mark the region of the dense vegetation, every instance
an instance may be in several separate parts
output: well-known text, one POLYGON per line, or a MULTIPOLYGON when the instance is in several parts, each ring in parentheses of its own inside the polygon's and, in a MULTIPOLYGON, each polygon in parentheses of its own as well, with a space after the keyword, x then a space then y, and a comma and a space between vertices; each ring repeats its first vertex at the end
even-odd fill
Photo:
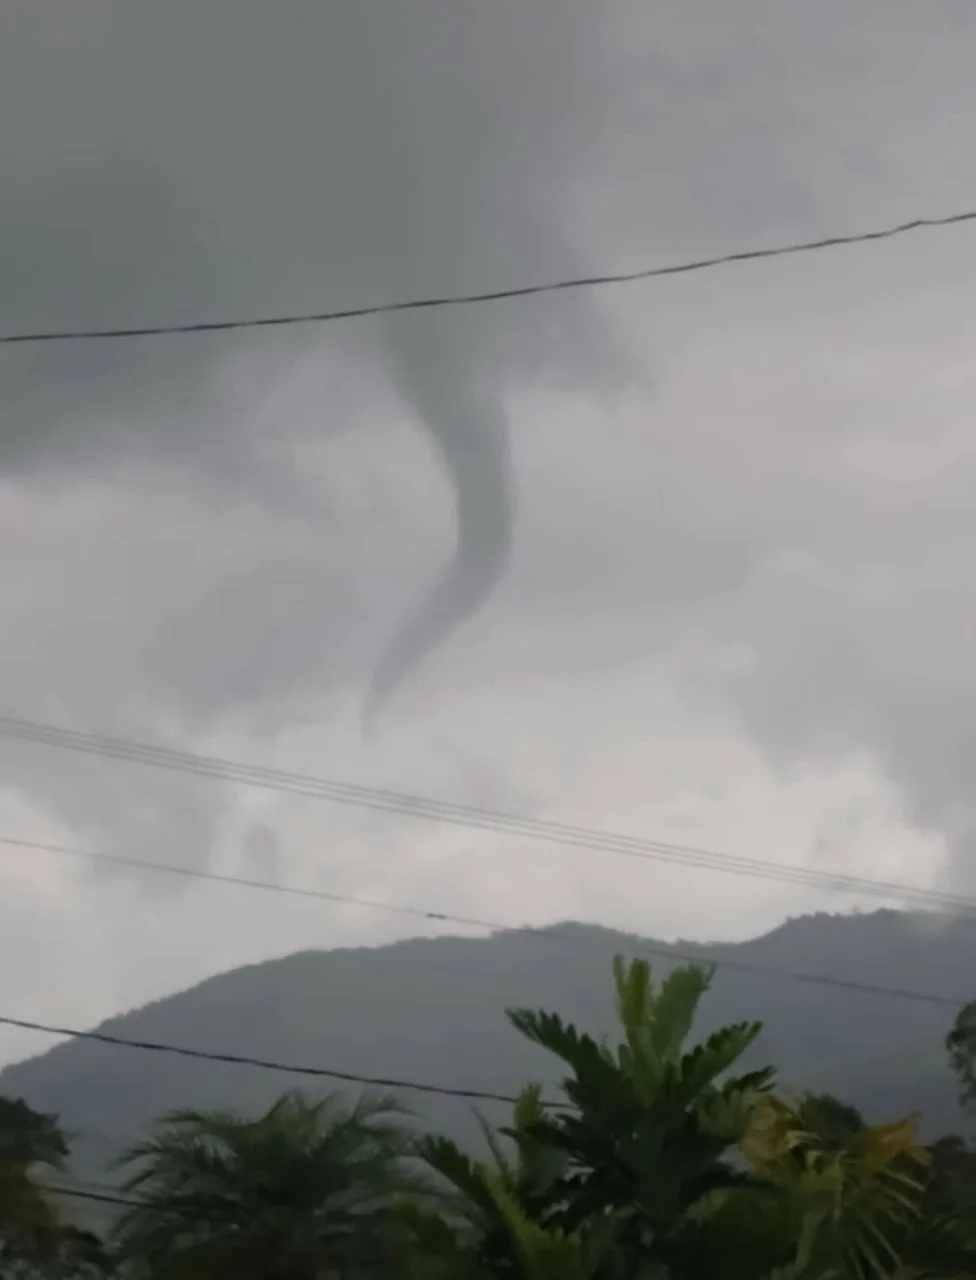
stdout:
MULTIPOLYGON (((779 1088, 773 1068, 747 1065, 761 1027, 752 1021, 725 1025, 696 1043, 691 1028, 710 973, 693 966, 676 969, 655 986, 646 962, 614 967, 619 1043, 613 1048, 552 1013, 518 1009, 507 1015, 517 1032, 558 1059, 563 1076, 561 1097, 550 1102, 537 1084, 522 1090, 508 1126, 496 1132, 485 1122, 486 1156, 482 1160, 445 1137, 418 1134, 395 1099, 365 1095, 356 1103, 288 1094, 260 1115, 190 1110, 162 1117, 147 1140, 126 1153, 116 1218, 101 1238, 72 1224, 73 1210, 57 1189, 70 1152, 56 1121, 17 1101, 0 1101, 0 1274, 7 1278, 118 1276, 119 1280, 375 1280, 392 1276, 434 1280, 876 1280, 948 1280, 976 1275, 976 1153, 959 1135, 922 1145, 912 1117, 870 1126, 855 1109, 829 1096, 790 1096, 779 1088)), ((949 1031, 945 1044, 964 1104, 976 1106, 976 1007, 968 1006, 949 1031)))

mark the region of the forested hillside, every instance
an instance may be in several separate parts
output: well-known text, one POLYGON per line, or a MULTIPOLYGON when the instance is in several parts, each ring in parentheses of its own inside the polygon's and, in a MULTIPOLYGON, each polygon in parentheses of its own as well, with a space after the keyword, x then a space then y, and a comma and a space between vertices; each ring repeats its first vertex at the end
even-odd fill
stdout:
MULTIPOLYGON (((540 934, 512 932, 481 939, 449 937, 413 940, 373 949, 306 952, 229 972, 107 1023, 103 1028, 121 1036, 325 1067, 345 1072, 512 1093, 528 1078, 554 1079, 554 1066, 508 1026, 503 1010, 514 1005, 553 1008, 582 1025, 609 1033, 614 1023, 606 976, 612 955, 640 956, 662 943, 571 923, 540 934)), ((797 972, 855 984, 965 999, 976 994, 976 923, 882 910, 866 915, 802 917, 750 942, 716 947, 682 943, 682 953, 724 961, 701 1008, 701 1030, 740 1018, 761 1019, 766 1027, 748 1060, 777 1063, 784 1080, 824 1088, 863 1108, 869 1118, 923 1110, 923 1132, 959 1132, 961 1123, 941 1044, 955 1012, 949 1005, 789 977, 797 972)), ((217 1064, 75 1040, 0 1073, 0 1095, 22 1096, 41 1110, 56 1113, 76 1138, 75 1151, 83 1168, 97 1167, 162 1111, 182 1106, 265 1106, 287 1086, 314 1087, 317 1082, 248 1067, 217 1064)), ((461 1136, 473 1134, 470 1102, 419 1095, 411 1098, 419 1113, 438 1128, 461 1136)), ((663 977, 670 964, 652 956, 654 973, 663 977)))

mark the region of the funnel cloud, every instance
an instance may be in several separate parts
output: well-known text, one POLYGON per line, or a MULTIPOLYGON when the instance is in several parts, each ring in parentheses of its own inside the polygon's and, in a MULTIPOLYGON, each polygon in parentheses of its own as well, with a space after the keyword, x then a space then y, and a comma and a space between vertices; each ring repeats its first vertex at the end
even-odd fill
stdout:
POLYGON ((423 317, 415 324, 390 323, 387 341, 398 387, 430 434, 454 494, 456 541, 453 556, 431 592, 407 620, 381 657, 368 687, 363 722, 369 732, 394 692, 453 631, 486 602, 508 567, 512 543, 515 501, 509 424, 499 398, 473 386, 458 362, 463 356, 452 337, 450 320, 423 317))
MULTIPOLYGON (((238 726, 258 742, 311 725, 336 776, 399 693, 382 739, 348 765, 373 778, 407 735, 399 783, 454 794, 458 753, 452 744, 432 763, 421 744, 461 740, 554 811, 575 805, 582 775, 643 778, 633 753, 654 724, 659 689, 757 749, 773 770, 808 770, 867 754, 903 800, 906 818, 952 843, 951 883, 975 883, 971 548, 975 537, 970 298, 959 268, 971 244, 962 230, 607 290, 265 333, 12 348, 0 351, 0 478, 5 661, 19 673, 11 712, 129 736, 189 741, 238 726), (621 671, 606 717, 574 709, 621 671), (428 513, 453 505, 453 545, 428 513), (556 742, 562 772, 531 773, 556 742)), ((891 0, 879 24, 877 1, 669 0, 394 0, 210 0, 8 3, 0 49, 0 330, 7 332, 179 322, 381 304, 645 266, 864 229, 972 205, 972 179, 958 163, 976 107, 976 9, 958 0, 891 0)), ((141 844, 176 811, 203 860, 216 823, 206 801, 120 799, 21 752, 9 765, 19 788, 81 830, 141 844)), ((603 824, 616 796, 578 819, 603 824)))
MULTIPOLYGON (((11 112, 34 54, 59 78, 50 91, 73 103, 70 118, 8 138, 4 169, 40 168, 4 203, 0 266, 7 329, 95 327, 269 312, 333 302, 380 302, 582 270, 585 256, 569 215, 580 165, 604 136, 602 115, 617 98, 613 41, 582 0, 565 0, 554 28, 543 11, 505 0, 489 9, 416 0, 369 13, 345 2, 314 12, 296 1, 274 12, 250 0, 215 5, 208 20, 181 0, 167 7, 107 0, 80 30, 69 5, 60 4, 62 25, 20 12, 0 57, 11 112), (182 103, 196 113, 189 137, 174 119, 169 59, 181 68, 182 103), (91 137, 102 138, 93 162, 74 162, 91 137), (125 92, 130 67, 140 78, 137 99, 125 92), (260 48, 260 76, 246 70, 260 48), (226 120, 212 104, 235 103, 226 120)), ((247 429, 248 399, 264 381, 282 378, 288 359, 310 353, 340 363, 350 351, 375 375, 389 377, 406 411, 431 439, 453 493, 457 544, 442 579, 416 607, 384 650, 366 691, 366 718, 373 721, 404 680, 488 598, 507 570, 513 535, 514 489, 505 396, 512 389, 556 377, 590 390, 632 374, 590 299, 570 298, 560 308, 491 306, 474 315, 412 316, 266 340, 184 338, 16 349, 3 362, 0 469, 90 466, 112 455, 206 468, 215 479, 248 486, 281 455, 247 429)), ((341 406, 325 405, 320 432, 341 430, 341 406)))

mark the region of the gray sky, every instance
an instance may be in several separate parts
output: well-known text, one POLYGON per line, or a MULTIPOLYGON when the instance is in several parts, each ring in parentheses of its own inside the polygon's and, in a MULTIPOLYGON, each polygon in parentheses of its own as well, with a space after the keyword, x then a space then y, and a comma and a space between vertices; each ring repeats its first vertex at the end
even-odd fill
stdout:
MULTIPOLYGON (((964 266, 976 233, 966 229, 613 290, 293 332, 9 349, 0 357, 0 583, 5 713, 749 855, 976 893, 970 777, 976 764, 969 643, 976 615, 967 562, 975 530, 971 290, 964 266), (394 691, 371 744, 359 732, 364 696, 377 670, 394 675, 422 646, 402 637, 452 554, 454 502, 465 524, 460 563, 434 633, 474 610, 394 691)), ((976 14, 964 0, 830 0, 804 9, 770 1, 398 0, 383 5, 122 0, 38 6, 19 0, 0 19, 0 327, 4 331, 165 322, 368 303, 648 264, 875 225, 976 204, 964 160, 976 95, 971 73, 976 14)), ((663 936, 744 937, 803 910, 851 899, 431 827, 5 742, 0 832, 519 923, 580 916, 663 936)), ((85 1023, 230 965, 304 946, 378 942, 416 930, 409 918, 148 877, 93 875, 85 866, 0 849, 0 1012, 85 1023)), ((5 1035, 0 1057, 18 1056, 42 1041, 5 1035)))

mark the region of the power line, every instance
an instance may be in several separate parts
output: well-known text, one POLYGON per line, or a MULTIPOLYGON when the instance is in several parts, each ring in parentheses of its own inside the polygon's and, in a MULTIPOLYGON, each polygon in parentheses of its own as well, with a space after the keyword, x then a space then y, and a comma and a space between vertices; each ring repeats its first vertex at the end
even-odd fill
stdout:
POLYGON ((79 340, 101 340, 261 329, 315 324, 373 316, 381 314, 477 304, 594 287, 631 283, 653 278, 693 273, 725 265, 769 259, 888 239, 924 229, 943 228, 976 221, 976 209, 937 217, 919 217, 903 223, 875 230, 730 253, 635 271, 571 278, 484 292, 436 296, 320 312, 201 322, 188 322, 107 329, 51 331, 0 335, 0 345, 20 345, 79 340))
POLYGON ((453 923, 502 931, 531 931, 546 934, 545 928, 532 930, 530 926, 505 924, 415 907, 306 887, 287 885, 201 869, 155 862, 97 851, 90 851, 0 834, 0 845, 115 866, 131 870, 145 871, 257 890, 319 900, 338 905, 352 905, 369 909, 407 915, 432 921, 453 923))
MULTIPOLYGON (((406 1091, 468 1100, 496 1102, 514 1105, 517 1101, 516 1096, 483 1090, 438 1085, 427 1082, 390 1077, 371 1076, 330 1068, 289 1063, 247 1055, 197 1049, 165 1042, 140 1040, 95 1030, 85 1031, 2 1015, 0 1024, 13 1028, 154 1053, 164 1053, 192 1059, 247 1067, 310 1078, 333 1080, 367 1087, 406 1091)), ((840 979, 825 981, 832 985, 855 990, 900 997, 955 1008, 962 1006, 964 1001, 928 993, 903 991, 840 979)), ((557 1108, 564 1104, 550 1100, 545 1105, 557 1108)))
MULTIPOLYGON (((285 1063, 247 1055, 201 1050, 169 1043, 133 1039, 99 1031, 87 1031, 51 1025, 0 1015, 0 1025, 108 1045, 219 1063, 251 1067, 263 1070, 392 1090, 399 1089, 426 1094, 472 1100, 497 1102, 515 1105, 516 1096, 479 1090, 437 1085, 426 1082, 370 1076, 323 1067, 285 1063)), ((549 1102, 550 1107, 561 1104, 549 1102)))
MULTIPOLYGON (((12 1028, 154 1053, 163 1053, 191 1059, 247 1067, 310 1078, 331 1080, 373 1088, 407 1091, 466 1100, 495 1102, 513 1105, 517 1102, 516 1096, 484 1090, 438 1085, 423 1081, 365 1075, 331 1068, 282 1062, 255 1056, 198 1049, 166 1042, 141 1040, 95 1030, 86 1031, 3 1015, 0 1024, 12 1028)), ((964 1001, 929 993, 911 992, 837 979, 829 981, 831 985, 878 994, 891 995, 956 1008, 962 1005, 964 1001)), ((565 1104, 548 1100, 546 1106, 559 1107, 565 1104)))
MULTIPOLYGON (((476 916, 461 915, 313 889, 279 884, 221 873, 145 861, 124 856, 79 850, 0 835, 0 844, 113 865, 213 882, 361 907, 436 921, 508 933, 515 932, 576 947, 588 937, 556 926, 517 925, 476 916)), ((660 944, 651 945, 635 940, 628 950, 645 957, 710 966, 812 985, 831 987, 874 995, 958 1007, 967 1003, 963 998, 943 997, 931 993, 788 969, 782 969, 730 958, 713 956, 704 951, 693 952, 660 944)))
POLYGON ((74 1187, 57 1187, 52 1183, 37 1183, 38 1187, 51 1196, 66 1196, 72 1199, 81 1199, 99 1204, 112 1204, 124 1208, 152 1208, 150 1201, 121 1195, 102 1184, 96 1183, 74 1187))
POLYGON ((976 912, 976 900, 952 893, 755 859, 691 846, 646 839, 460 804, 453 804, 409 794, 268 768, 97 734, 85 733, 0 715, 0 736, 38 744, 237 783, 346 805, 606 853, 643 861, 664 862, 841 892, 849 892, 971 913, 976 912))
POLYGON ((62 1196, 100 1203, 132 1208, 143 1208, 148 1206, 149 1202, 142 1200, 123 1196, 107 1191, 88 1189, 80 1186, 70 1187, 41 1183, 37 1183, 40 1189, 52 1195, 62 1196))

